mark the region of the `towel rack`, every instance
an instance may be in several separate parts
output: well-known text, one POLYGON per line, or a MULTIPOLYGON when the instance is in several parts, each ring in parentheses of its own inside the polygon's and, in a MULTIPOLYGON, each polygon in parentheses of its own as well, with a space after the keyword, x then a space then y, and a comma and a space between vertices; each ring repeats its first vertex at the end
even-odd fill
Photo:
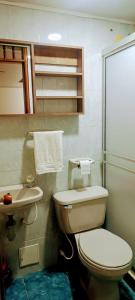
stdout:
POLYGON ((64 133, 64 131, 60 130, 37 130, 33 131, 27 132, 27 136, 33 137, 33 133, 36 132, 45 132, 52 131, 50 132, 55 131, 60 131, 58 132, 64 133))

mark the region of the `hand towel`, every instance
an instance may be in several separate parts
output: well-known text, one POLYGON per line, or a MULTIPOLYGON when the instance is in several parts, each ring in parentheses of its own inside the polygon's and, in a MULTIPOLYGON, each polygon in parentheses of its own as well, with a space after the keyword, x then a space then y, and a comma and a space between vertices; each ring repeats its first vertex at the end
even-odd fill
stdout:
POLYGON ((34 150, 35 162, 36 172, 37 174, 41 174, 53 172, 58 172, 62 171, 63 167, 63 154, 62 135, 62 131, 46 131, 42 132, 35 132, 33 133, 34 143, 34 150))

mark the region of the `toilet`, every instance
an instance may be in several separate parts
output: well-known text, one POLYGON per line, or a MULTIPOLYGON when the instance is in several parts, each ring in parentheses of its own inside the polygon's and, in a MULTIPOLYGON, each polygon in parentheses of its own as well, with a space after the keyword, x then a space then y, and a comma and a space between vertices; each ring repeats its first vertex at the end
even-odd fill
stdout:
POLYGON ((54 194, 55 207, 59 225, 62 231, 67 234, 74 234, 78 251, 79 258, 83 265, 89 270, 90 276, 88 291, 88 297, 92 300, 119 300, 119 293, 118 282, 131 268, 133 257, 132 249, 131 248, 126 241, 105 229, 101 228, 105 220, 106 204, 108 193, 106 189, 100 186, 94 186, 73 190, 68 190, 54 194))

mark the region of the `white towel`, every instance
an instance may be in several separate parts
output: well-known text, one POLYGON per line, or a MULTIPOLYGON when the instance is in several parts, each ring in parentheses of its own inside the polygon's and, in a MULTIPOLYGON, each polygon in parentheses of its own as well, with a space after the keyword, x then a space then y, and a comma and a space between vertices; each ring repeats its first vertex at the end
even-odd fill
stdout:
POLYGON ((47 131, 45 132, 35 132, 33 133, 34 143, 34 152, 35 160, 36 172, 37 174, 41 174, 53 172, 58 172, 62 171, 63 167, 63 158, 62 131, 47 131))

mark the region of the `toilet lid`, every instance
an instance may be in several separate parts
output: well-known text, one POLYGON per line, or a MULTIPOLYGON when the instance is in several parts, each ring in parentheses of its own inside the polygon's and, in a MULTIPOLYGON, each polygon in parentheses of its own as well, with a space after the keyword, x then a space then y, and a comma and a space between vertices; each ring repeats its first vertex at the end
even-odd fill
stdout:
POLYGON ((94 186, 90 187, 87 187, 73 190, 69 190, 61 192, 55 193, 53 197, 54 197, 55 201, 60 205, 69 205, 73 204, 82 203, 88 201, 92 201, 95 199, 99 199, 106 198, 108 195, 108 191, 104 188, 100 186, 94 186))
POLYGON ((133 255, 132 251, 130 247, 126 241, 114 234, 104 229, 95 229, 90 231, 84 232, 79 234, 79 239, 78 243, 79 243, 80 252, 87 261, 92 261, 96 264, 105 267, 112 268, 121 267, 131 262, 133 255))

